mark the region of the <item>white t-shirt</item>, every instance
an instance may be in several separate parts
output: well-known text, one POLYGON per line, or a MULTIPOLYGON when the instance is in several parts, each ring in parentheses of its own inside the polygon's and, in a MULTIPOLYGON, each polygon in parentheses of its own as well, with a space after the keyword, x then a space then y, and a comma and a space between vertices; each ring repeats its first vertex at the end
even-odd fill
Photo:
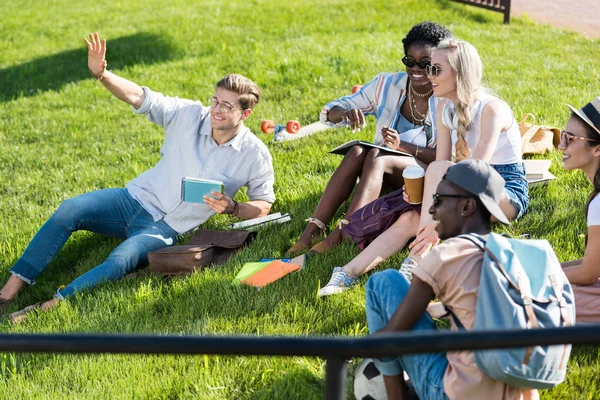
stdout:
POLYGON ((587 217, 587 226, 595 226, 600 225, 600 195, 596 195, 589 205, 587 217))

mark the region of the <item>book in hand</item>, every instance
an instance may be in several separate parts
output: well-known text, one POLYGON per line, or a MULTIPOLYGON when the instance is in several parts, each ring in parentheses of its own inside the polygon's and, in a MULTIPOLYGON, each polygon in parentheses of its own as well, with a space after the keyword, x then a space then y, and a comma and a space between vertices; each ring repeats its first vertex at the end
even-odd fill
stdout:
POLYGON ((548 171, 551 165, 551 160, 522 160, 525 166, 526 174, 526 178, 529 185, 535 185, 547 183, 556 178, 553 174, 548 171))
POLYGON ((414 157, 410 154, 402 151, 396 150, 383 146, 377 145, 372 143, 359 140, 352 140, 337 147, 329 152, 333 154, 344 155, 353 147, 358 145, 359 146, 370 149, 371 148, 375 148, 379 149, 384 152, 397 155, 414 157))
POLYGON ((216 197, 211 194, 211 191, 223 194, 224 192, 224 183, 218 180, 214 180, 191 177, 185 177, 182 179, 181 192, 181 198, 183 202, 204 203, 203 197, 207 196, 216 197))

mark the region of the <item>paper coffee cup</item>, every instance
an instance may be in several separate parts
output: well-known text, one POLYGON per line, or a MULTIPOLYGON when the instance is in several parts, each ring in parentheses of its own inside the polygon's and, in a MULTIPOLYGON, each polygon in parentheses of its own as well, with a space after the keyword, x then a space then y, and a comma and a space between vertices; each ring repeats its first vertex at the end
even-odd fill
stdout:
POLYGON ((403 174, 404 182, 406 191, 409 197, 409 204, 422 204, 425 170, 419 166, 409 166, 403 170, 403 174))

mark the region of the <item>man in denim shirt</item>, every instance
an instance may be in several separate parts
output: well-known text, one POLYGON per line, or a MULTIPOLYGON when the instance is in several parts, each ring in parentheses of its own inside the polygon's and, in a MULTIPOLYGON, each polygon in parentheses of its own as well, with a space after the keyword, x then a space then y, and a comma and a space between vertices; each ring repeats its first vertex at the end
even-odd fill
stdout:
POLYGON ((274 177, 271 155, 266 147, 243 123, 251 114, 260 97, 260 89, 254 82, 240 75, 228 75, 217 83, 215 94, 209 101, 209 107, 203 106, 200 102, 168 97, 120 77, 106 70, 106 42, 95 33, 86 41, 88 48, 88 67, 93 76, 119 99, 133 106, 134 112, 145 115, 151 121, 163 127, 165 131, 165 139, 160 151, 162 157, 155 166, 129 182, 125 189, 105 189, 81 195, 65 201, 37 233, 21 257, 10 270, 12 275, 0 292, 0 315, 8 302, 27 286, 33 284, 36 277, 51 261, 74 231, 85 230, 125 239, 105 261, 56 292, 55 297, 42 305, 42 309, 50 308, 69 295, 95 286, 105 280, 115 280, 121 278, 139 266, 147 264, 147 253, 174 244, 178 235, 188 232, 201 224, 216 213, 229 214, 245 220, 267 215, 275 198, 273 189, 274 177), (223 181, 226 194, 211 192, 216 198, 204 196, 204 204, 181 202, 181 180, 186 176, 223 181), (239 203, 232 199, 242 186, 247 186, 249 202, 239 203))

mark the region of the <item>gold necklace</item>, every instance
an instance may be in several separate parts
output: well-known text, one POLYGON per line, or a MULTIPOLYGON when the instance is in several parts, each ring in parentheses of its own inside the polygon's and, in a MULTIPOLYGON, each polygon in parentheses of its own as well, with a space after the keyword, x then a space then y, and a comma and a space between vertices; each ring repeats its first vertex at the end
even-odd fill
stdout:
POLYGON ((417 92, 412 85, 412 81, 409 81, 409 91, 415 96, 421 98, 429 97, 433 92, 433 90, 432 88, 429 92, 422 94, 417 92))
POLYGON ((426 118, 426 114, 424 114, 420 113, 415 103, 414 98, 410 92, 408 98, 409 103, 409 107, 411 114, 412 119, 413 119, 415 125, 423 125, 426 118), (418 116, 415 115, 416 112, 418 116))

